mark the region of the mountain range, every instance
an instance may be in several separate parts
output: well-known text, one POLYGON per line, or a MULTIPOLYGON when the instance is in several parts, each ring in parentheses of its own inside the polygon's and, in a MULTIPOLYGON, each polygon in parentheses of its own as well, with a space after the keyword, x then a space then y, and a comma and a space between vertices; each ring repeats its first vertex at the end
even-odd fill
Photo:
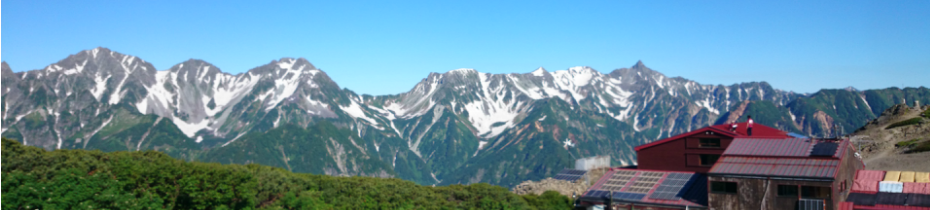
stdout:
POLYGON ((343 88, 304 58, 282 58, 239 74, 230 74, 205 61, 193 59, 177 64, 166 70, 157 70, 143 59, 102 48, 80 51, 42 69, 14 72, 6 62, 2 62, 2 136, 47 149, 97 149, 105 151, 157 150, 184 160, 227 163, 252 163, 281 167, 291 171, 331 175, 395 177, 430 185, 465 184, 483 182, 509 187, 525 180, 537 180, 574 165, 574 159, 597 155, 610 155, 615 165, 634 165, 637 161, 632 147, 709 125, 745 120, 749 114, 758 122, 784 130, 811 136, 831 136, 852 132, 895 104, 930 104, 930 89, 924 87, 865 90, 845 89, 827 89, 808 94, 779 90, 764 82, 750 82, 728 85, 701 84, 681 77, 669 77, 647 67, 641 62, 605 73, 584 66, 555 71, 539 68, 527 73, 496 74, 482 73, 472 69, 458 69, 429 75, 407 92, 394 95, 370 96, 343 88))

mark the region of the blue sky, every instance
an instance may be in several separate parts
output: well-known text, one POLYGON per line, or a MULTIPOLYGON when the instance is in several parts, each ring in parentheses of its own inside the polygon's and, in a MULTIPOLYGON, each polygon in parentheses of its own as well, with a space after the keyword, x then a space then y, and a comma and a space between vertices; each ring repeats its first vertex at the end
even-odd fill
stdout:
POLYGON ((930 1, 908 0, 904 1, 579 1, 308 1, 4 1, 2 5, 2 57, 16 72, 41 68, 80 51, 100 46, 144 59, 162 70, 191 58, 207 60, 225 72, 238 73, 283 57, 305 57, 340 85, 360 93, 379 95, 406 92, 431 72, 442 72, 459 68, 471 68, 490 73, 527 73, 541 66, 551 71, 577 66, 589 66, 605 73, 643 61, 649 67, 672 77, 679 76, 706 84, 729 84, 752 81, 767 81, 776 88, 798 92, 814 92, 822 88, 840 88, 851 86, 861 89, 930 85, 930 1))

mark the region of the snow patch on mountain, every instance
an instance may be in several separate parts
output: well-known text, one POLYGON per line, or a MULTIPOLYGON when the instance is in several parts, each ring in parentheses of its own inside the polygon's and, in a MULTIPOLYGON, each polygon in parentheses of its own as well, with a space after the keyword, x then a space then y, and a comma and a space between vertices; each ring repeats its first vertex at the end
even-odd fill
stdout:
POLYGON ((539 67, 539 68, 533 71, 532 74, 533 75, 539 77, 540 77, 544 76, 547 72, 543 67, 539 67))
POLYGON ((523 102, 518 102, 514 100, 503 101, 505 95, 510 91, 501 86, 499 86, 494 89, 490 89, 490 81, 487 74, 480 74, 479 79, 482 95, 478 95, 480 99, 468 103, 464 106, 469 116, 469 120, 476 129, 479 135, 486 138, 490 138, 498 135, 505 130, 514 126, 513 120, 523 111, 523 102))
POLYGON ((699 101, 695 101, 694 103, 698 106, 705 108, 709 111, 715 114, 718 114, 719 116, 719 110, 716 109, 709 104, 709 100, 701 100, 699 101))
POLYGON ((85 66, 86 66, 87 60, 84 60, 82 64, 74 66, 76 67, 74 68, 68 69, 63 72, 64 75, 71 75, 75 74, 82 73, 85 66))
POLYGON ((863 102, 870 111, 872 110, 871 106, 870 106, 865 97, 865 95, 861 94, 859 95, 863 102))
POLYGON ((187 122, 177 117, 172 117, 171 119, 173 123, 177 125, 179 129, 187 136, 191 138, 195 136, 198 131, 208 128, 209 120, 202 120, 198 122, 187 122))
POLYGON ((384 128, 380 126, 378 122, 376 120, 369 117, 366 114, 362 109, 360 105, 354 100, 350 100, 350 102, 349 106, 340 106, 341 109, 345 112, 352 117, 356 119, 361 119, 367 121, 372 126, 376 128, 376 129, 383 130, 384 128))
POLYGON ((302 65, 296 69, 292 68, 296 60, 291 59, 287 61, 283 61, 278 63, 278 67, 287 70, 280 79, 275 79, 274 81, 275 85, 273 97, 267 104, 266 111, 270 111, 270 110, 275 108, 277 104, 289 97, 296 91, 299 85, 300 76, 303 72, 305 65, 302 65))
POLYGON ((448 71, 447 73, 451 73, 460 74, 464 75, 470 73, 476 73, 477 71, 473 69, 469 68, 458 68, 460 69, 456 69, 448 71))
MULTIPOLYGON (((428 85, 427 83, 419 83, 412 91, 407 93, 405 97, 401 99, 389 102, 384 108, 385 109, 393 112, 396 117, 407 119, 425 114, 435 105, 435 101, 432 98, 433 94, 438 90, 440 81, 443 79, 443 74, 430 78, 428 85)), ((479 73, 479 77, 485 74, 483 73, 479 73)))
POLYGON ((113 75, 107 75, 105 78, 101 76, 99 71, 94 79, 95 83, 95 86, 90 90, 92 95, 96 98, 99 102, 103 94, 106 89, 106 83, 110 78, 113 75))
POLYGON ((521 83, 519 78, 513 75, 507 75, 508 79, 513 82, 514 87, 515 87, 527 96, 532 99, 535 100, 546 98, 543 94, 542 90, 531 83, 521 83), (529 86, 528 88, 523 86, 529 86))
POLYGON ((550 73, 553 75, 555 84, 559 89, 567 91, 571 94, 574 99, 579 101, 584 99, 585 95, 579 92, 580 88, 587 85, 595 78, 600 76, 601 74, 588 67, 573 67, 568 70, 562 70, 550 73))

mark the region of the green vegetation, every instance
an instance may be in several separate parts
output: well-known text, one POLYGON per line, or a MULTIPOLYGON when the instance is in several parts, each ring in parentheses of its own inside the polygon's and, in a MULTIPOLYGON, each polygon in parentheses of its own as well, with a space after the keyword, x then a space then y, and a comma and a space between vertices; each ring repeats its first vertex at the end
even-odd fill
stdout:
POLYGON ((914 146, 910 150, 906 151, 910 153, 923 152, 930 151, 930 141, 918 142, 921 139, 912 139, 912 140, 900 142, 895 145, 898 147, 907 147, 914 146))
POLYGON ((920 143, 912 149, 908 151, 914 153, 919 152, 923 152, 930 151, 930 141, 927 141, 920 143))
POLYGON ((904 147, 912 145, 918 141, 920 139, 914 139, 907 141, 903 141, 896 144, 896 146, 900 147, 904 147))
POLYGON ((910 119, 888 125, 885 129, 890 129, 898 127, 911 125, 919 123, 923 120, 922 119, 921 117, 916 117, 910 119))
POLYGON ((292 173, 280 168, 251 164, 247 165, 188 162, 172 158, 163 153, 154 151, 136 152, 109 152, 78 150, 57 150, 49 152, 37 147, 25 146, 13 140, 2 138, 2 208, 53 209, 67 208, 82 209, 570 209, 570 199, 555 192, 547 192, 540 196, 532 195, 518 196, 501 187, 483 184, 430 187, 417 185, 409 181, 363 177, 345 177, 292 173))
POLYGON ((930 118, 930 108, 929 108, 925 110, 924 110, 921 115, 926 118, 930 118))

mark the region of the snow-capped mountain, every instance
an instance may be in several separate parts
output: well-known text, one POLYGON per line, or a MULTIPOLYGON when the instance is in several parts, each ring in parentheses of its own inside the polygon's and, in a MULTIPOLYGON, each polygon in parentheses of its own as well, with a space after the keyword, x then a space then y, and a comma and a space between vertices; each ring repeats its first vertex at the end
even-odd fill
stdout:
POLYGON ((488 74, 470 68, 430 74, 408 92, 383 96, 359 95, 347 89, 342 89, 323 72, 304 59, 283 58, 236 75, 229 74, 205 61, 192 59, 159 71, 143 59, 114 52, 103 47, 80 52, 43 69, 14 73, 4 61, 2 68, 2 134, 25 143, 50 149, 78 148, 107 150, 158 150, 184 159, 232 163, 258 163, 283 167, 293 171, 345 175, 394 176, 426 184, 487 182, 508 185, 549 175, 571 164, 573 159, 594 155, 610 155, 617 164, 635 164, 634 146, 712 124, 743 119, 750 114, 759 122, 795 132, 813 135, 831 135, 835 125, 851 131, 895 102, 930 103, 926 88, 871 90, 825 90, 812 95, 799 94, 775 89, 763 81, 729 85, 706 85, 678 77, 668 77, 637 62, 634 66, 605 73, 583 66, 563 70, 527 69, 528 73, 488 74))

